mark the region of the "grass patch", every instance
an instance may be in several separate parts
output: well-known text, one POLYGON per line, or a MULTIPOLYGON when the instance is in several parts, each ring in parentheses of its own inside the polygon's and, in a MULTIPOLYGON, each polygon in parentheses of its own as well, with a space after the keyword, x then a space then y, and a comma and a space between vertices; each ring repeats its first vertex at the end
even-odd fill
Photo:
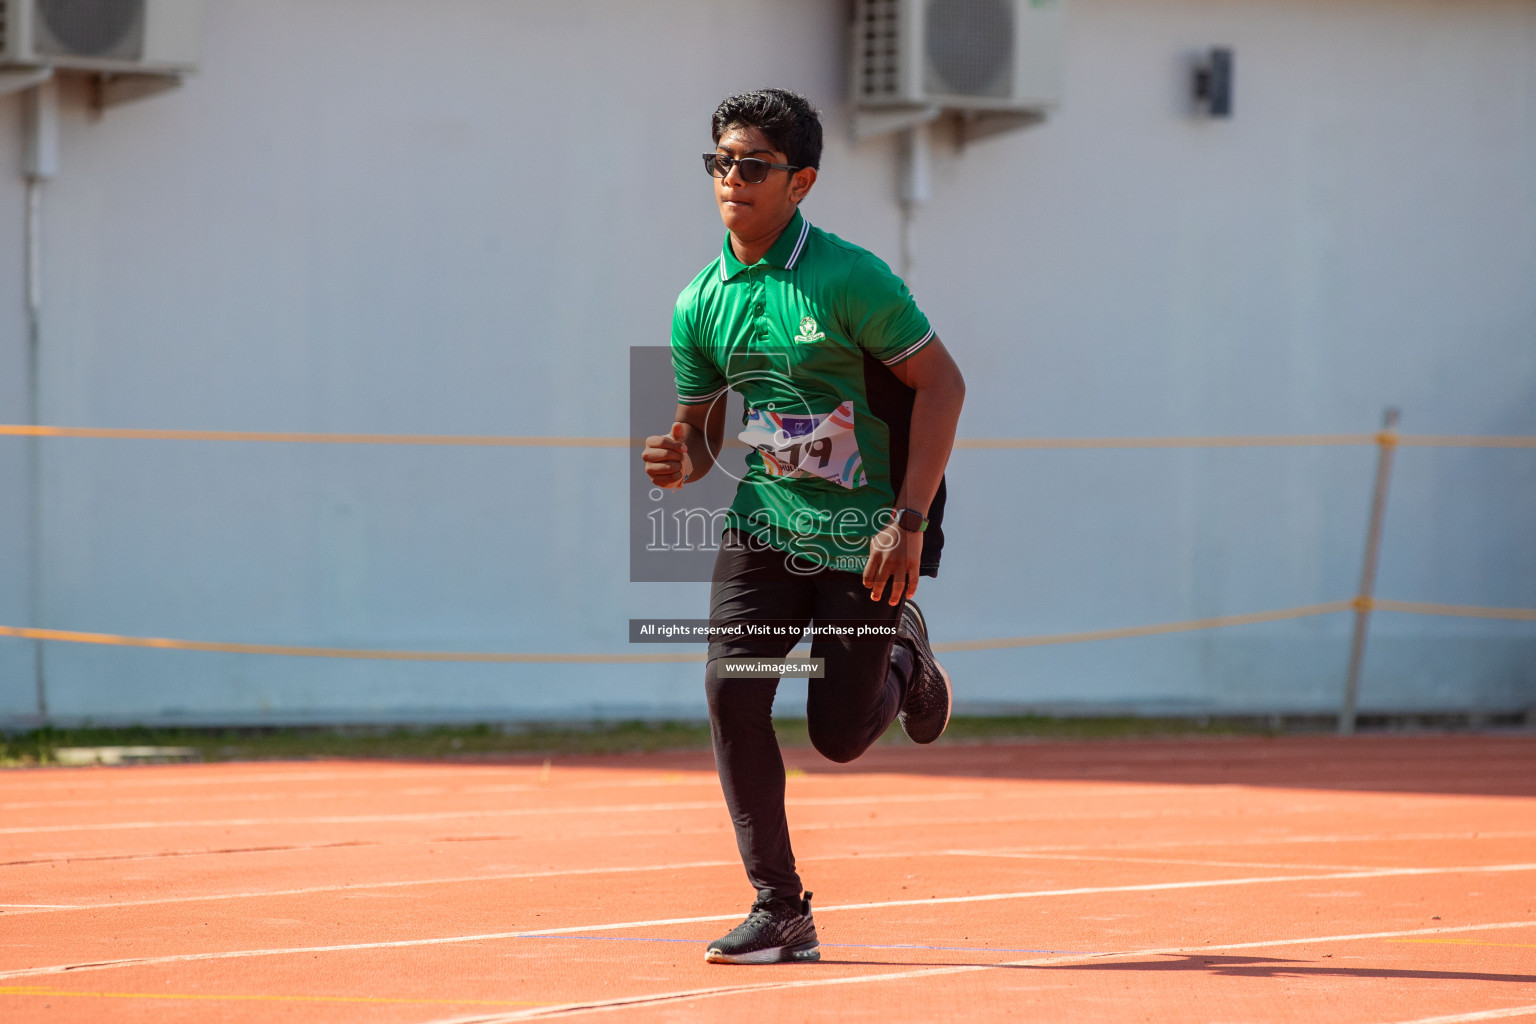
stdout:
POLYGON ((403 727, 123 728, 44 729, 0 739, 0 765, 52 764, 54 749, 61 747, 136 746, 192 747, 202 761, 278 760, 324 758, 380 758, 423 759, 512 754, 590 754, 685 749, 709 746, 708 726, 702 723, 633 721, 590 725, 541 725, 506 727, 487 725, 410 728, 403 727))
MULTIPOLYGON (((627 721, 590 723, 421 727, 104 728, 44 729, 0 738, 0 766, 13 767, 54 763, 53 751, 60 747, 150 746, 191 747, 203 761, 281 760, 324 758, 436 759, 515 755, 577 755, 709 749, 710 737, 707 723, 696 721, 627 721)), ((1269 730, 1254 721, 1168 718, 1053 718, 1033 716, 992 717, 956 716, 940 742, 960 744, 1038 740, 1105 740, 1173 736, 1262 735, 1269 730)), ((805 719, 777 719, 775 725, 785 746, 810 746, 805 719)), ((908 742, 896 725, 880 741, 899 744, 908 742)))
POLYGON ((1035 740, 1106 740, 1201 736, 1242 736, 1271 735, 1280 732, 1269 721, 1254 718, 1100 717, 1060 718, 1037 716, 957 716, 952 718, 940 742, 965 743, 1035 740))

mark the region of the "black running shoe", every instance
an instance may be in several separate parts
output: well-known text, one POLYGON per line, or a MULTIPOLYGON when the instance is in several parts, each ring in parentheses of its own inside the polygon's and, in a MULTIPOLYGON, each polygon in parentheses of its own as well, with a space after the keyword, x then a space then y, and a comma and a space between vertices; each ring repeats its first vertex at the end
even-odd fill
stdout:
POLYGON ((908 600, 903 603, 898 629, 898 641, 904 643, 913 655, 914 667, 907 694, 898 717, 905 732, 915 743, 926 744, 934 742, 945 731, 950 715, 953 697, 950 677, 935 658, 929 644, 926 623, 921 611, 914 601, 908 600))
POLYGON ((803 899, 788 900, 778 897, 759 896, 744 922, 725 936, 709 945, 705 959, 710 963, 761 964, 788 962, 807 962, 819 960, 819 946, 810 906, 811 892, 805 892, 803 899))

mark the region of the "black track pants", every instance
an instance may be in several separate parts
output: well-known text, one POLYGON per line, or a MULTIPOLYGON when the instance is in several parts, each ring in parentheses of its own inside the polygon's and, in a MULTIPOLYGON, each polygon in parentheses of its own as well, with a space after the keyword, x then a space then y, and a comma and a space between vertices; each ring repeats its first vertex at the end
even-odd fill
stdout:
MULTIPOLYGON (((705 675, 715 760, 747 875, 758 892, 797 898, 802 888, 794 863, 784 805, 785 770, 771 719, 777 679, 723 677, 717 664, 720 657, 783 658, 797 643, 792 638, 736 639, 711 645, 705 675)), ((901 607, 872 601, 858 574, 828 569, 806 576, 790 571, 782 551, 749 549, 737 533, 727 532, 712 574, 711 625, 770 621, 798 625, 833 620, 895 625, 901 607)), ((904 647, 891 641, 817 636, 812 641, 811 656, 825 659, 825 678, 809 680, 807 715, 810 737, 817 750, 835 762, 856 759, 889 727, 900 709, 913 662, 904 647)))

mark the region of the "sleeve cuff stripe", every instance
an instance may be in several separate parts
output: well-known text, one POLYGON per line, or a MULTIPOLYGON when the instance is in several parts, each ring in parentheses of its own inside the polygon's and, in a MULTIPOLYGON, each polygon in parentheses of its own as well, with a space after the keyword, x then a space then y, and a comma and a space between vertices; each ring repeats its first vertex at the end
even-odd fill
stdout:
POLYGON ((729 385, 723 385, 714 391, 707 393, 695 395, 686 395, 679 392, 678 399, 679 403, 684 404, 698 404, 713 400, 725 392, 729 389, 729 385))
POLYGON ((935 330, 931 328, 922 338, 912 345, 893 356, 889 358, 881 360, 884 365, 891 366, 908 358, 927 344, 935 335, 935 330))

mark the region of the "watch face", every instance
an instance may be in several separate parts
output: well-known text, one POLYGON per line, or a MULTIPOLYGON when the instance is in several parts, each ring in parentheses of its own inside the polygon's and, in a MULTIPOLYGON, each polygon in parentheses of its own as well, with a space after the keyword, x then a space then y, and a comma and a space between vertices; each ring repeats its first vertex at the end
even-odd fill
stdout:
POLYGON ((920 532, 924 525, 924 519, 917 511, 910 509, 903 509, 898 515, 898 523, 901 529, 908 532, 920 532))

